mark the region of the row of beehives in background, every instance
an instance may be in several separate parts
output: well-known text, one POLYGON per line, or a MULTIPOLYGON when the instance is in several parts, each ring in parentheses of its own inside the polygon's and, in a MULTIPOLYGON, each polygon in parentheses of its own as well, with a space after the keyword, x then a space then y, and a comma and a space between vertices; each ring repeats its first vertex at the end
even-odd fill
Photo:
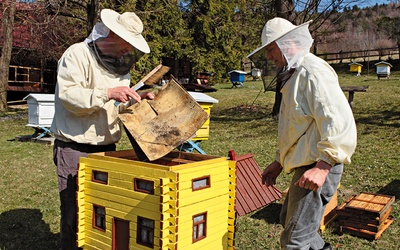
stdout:
POLYGON ((337 208, 336 212, 339 220, 340 232, 354 235, 373 240, 378 240, 383 232, 384 232, 393 221, 393 219, 390 215, 395 198, 394 196, 389 196, 380 194, 362 193, 361 194, 352 196, 337 208))
MULTIPOLYGON (((386 78, 389 79, 390 73, 391 68, 393 67, 390 63, 382 61, 375 64, 376 68, 376 73, 378 77, 378 79, 382 78, 386 78)), ((361 74, 362 69, 363 65, 361 63, 353 62, 349 64, 351 73, 357 73, 357 76, 360 76, 361 74)))
MULTIPOLYGON (((245 76, 249 73, 244 71, 238 70, 233 70, 228 73, 230 76, 230 80, 233 85, 231 86, 234 87, 238 87, 238 86, 242 87, 244 86, 245 76)), ((378 79, 383 78, 389 79, 390 73, 391 68, 393 67, 390 63, 382 61, 375 64, 376 68, 376 72, 378 79)), ((351 73, 356 73, 356 76, 361 76, 362 69, 363 65, 361 63, 353 62, 349 64, 351 73)), ((253 78, 253 80, 257 80, 261 78, 262 72, 262 70, 257 68, 253 68, 251 71, 251 75, 253 78)))

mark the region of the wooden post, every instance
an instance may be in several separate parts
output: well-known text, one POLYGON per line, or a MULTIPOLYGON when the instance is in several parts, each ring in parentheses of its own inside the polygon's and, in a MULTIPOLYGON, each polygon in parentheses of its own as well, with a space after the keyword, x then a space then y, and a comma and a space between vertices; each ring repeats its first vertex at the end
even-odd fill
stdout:
POLYGON ((352 110, 352 106, 354 97, 354 91, 349 91, 349 94, 348 101, 351 108, 352 110))

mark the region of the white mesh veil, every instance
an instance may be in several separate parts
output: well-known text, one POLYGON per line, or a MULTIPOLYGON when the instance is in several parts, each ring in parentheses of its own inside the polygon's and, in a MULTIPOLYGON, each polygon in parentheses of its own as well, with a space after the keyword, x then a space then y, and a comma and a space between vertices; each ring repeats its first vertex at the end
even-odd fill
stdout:
POLYGON ((106 69, 110 72, 120 75, 124 75, 129 73, 132 68, 134 63, 136 62, 142 57, 144 53, 134 47, 131 52, 126 54, 119 58, 115 58, 104 54, 97 48, 96 42, 107 37, 110 33, 110 29, 102 22, 97 22, 93 29, 91 33, 84 41, 90 48, 92 48, 95 53, 97 59, 100 64, 106 69))
POLYGON ((87 44, 100 38, 102 38, 107 37, 110 31, 110 29, 103 24, 105 23, 99 22, 97 23, 96 23, 92 30, 91 34, 86 38, 84 42, 87 44))
POLYGON ((307 25, 305 25, 292 30, 280 38, 276 40, 276 43, 280 49, 282 53, 286 59, 287 63, 286 69, 295 68, 297 67, 304 57, 309 51, 312 45, 313 41, 307 25))
POLYGON ((296 68, 311 48, 313 40, 308 29, 311 20, 298 26, 296 26, 287 20, 282 18, 275 18, 268 21, 264 27, 261 37, 262 45, 247 56, 254 64, 256 68, 261 69, 262 74, 261 77, 263 81, 265 91, 275 91, 277 74, 272 80, 268 77, 276 74, 272 73, 277 70, 283 72, 292 68, 296 68), (272 42, 276 42, 287 62, 287 65, 282 69, 277 69, 273 62, 268 62, 265 47, 272 42))

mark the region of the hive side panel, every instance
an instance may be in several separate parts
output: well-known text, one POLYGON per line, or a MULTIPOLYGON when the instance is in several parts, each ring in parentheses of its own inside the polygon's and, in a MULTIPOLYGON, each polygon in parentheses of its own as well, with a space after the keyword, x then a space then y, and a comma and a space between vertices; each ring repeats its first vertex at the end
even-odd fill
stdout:
POLYGON ((209 103, 202 103, 201 101, 200 105, 203 109, 208 115, 208 119, 207 119, 199 130, 197 130, 194 138, 191 139, 194 141, 199 140, 201 141, 208 140, 209 136, 210 126, 210 117, 211 109, 213 105, 209 103))
POLYGON ((83 211, 80 217, 82 228, 79 240, 79 245, 85 249, 97 248, 102 249, 110 249, 112 244, 113 218, 129 221, 130 239, 130 249, 150 249, 136 243, 138 215, 155 221, 154 241, 154 249, 172 250, 179 249, 200 249, 204 247, 212 246, 212 242, 220 242, 221 246, 213 249, 230 249, 233 244, 234 227, 235 171, 234 162, 228 161, 224 158, 200 157, 184 154, 183 159, 188 161, 179 165, 166 167, 156 164, 153 169, 151 164, 119 159, 114 162, 112 157, 98 155, 81 160, 82 167, 78 184, 82 186, 78 195, 84 205, 81 209, 83 211), (193 216, 206 211, 208 218, 207 223, 208 237, 194 243, 192 238, 193 228, 193 216), (106 228, 104 232, 92 227, 93 213, 93 205, 102 206, 106 208, 106 228), (154 194, 141 193, 134 190, 134 178, 154 181, 154 194), (193 179, 209 175, 211 182, 210 188, 193 191, 192 186, 193 179), (93 170, 108 172, 108 177, 106 184, 92 181, 93 170), (100 243, 104 245, 98 247, 100 243))
POLYGON ((234 161, 228 161, 229 167, 229 196, 228 217, 228 232, 226 236, 227 238, 227 249, 230 250, 236 249, 234 247, 235 223, 236 215, 235 209, 236 193, 236 162, 234 161))
POLYGON ((178 199, 179 201, 179 174, 174 174, 170 172, 168 178, 164 178, 160 179, 160 191, 161 195, 160 200, 160 233, 159 244, 161 249, 169 250, 173 250, 178 249, 178 234, 180 230, 179 225, 179 217, 180 209, 178 199))
POLYGON ((81 163, 82 167, 80 170, 78 184, 80 188, 79 196, 82 201, 77 203, 80 209, 79 214, 79 223, 80 227, 78 241, 79 239, 79 246, 85 248, 111 249, 112 241, 113 219, 116 218, 129 221, 131 249, 149 249, 136 243, 137 229, 137 218, 138 216, 153 220, 155 222, 154 235, 154 247, 160 248, 160 227, 161 223, 160 208, 160 177, 171 176, 160 168, 156 168, 152 169, 139 162, 131 162, 119 161, 113 162, 108 159, 103 161, 100 156, 94 159, 86 158, 82 158, 81 163), (102 231, 93 227, 93 205, 105 207, 106 230, 102 231), (134 178, 138 178, 153 181, 154 185, 154 194, 143 193, 134 190, 134 178), (109 174, 106 183, 97 182, 92 180, 93 175, 93 170, 109 174))
POLYGON ((179 249, 207 249, 206 246, 213 246, 212 250, 223 249, 228 249, 233 243, 234 205, 235 165, 226 160, 215 162, 203 162, 203 165, 199 165, 195 168, 179 170, 180 178, 179 209, 179 249), (206 224, 207 237, 193 243, 193 216, 205 213, 207 217, 206 224), (197 190, 192 190, 192 180, 209 175, 210 181, 210 187, 197 190))
POLYGON ((86 205, 85 196, 85 172, 86 164, 80 162, 77 174, 77 183, 78 187, 77 192, 77 243, 78 247, 82 247, 85 243, 85 203, 86 205))

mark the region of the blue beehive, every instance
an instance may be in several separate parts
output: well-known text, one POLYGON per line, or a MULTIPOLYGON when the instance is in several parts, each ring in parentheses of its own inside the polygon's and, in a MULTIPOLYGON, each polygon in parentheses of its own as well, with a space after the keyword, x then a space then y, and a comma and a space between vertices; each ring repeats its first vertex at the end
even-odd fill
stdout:
POLYGON ((232 81, 233 86, 239 85, 243 86, 243 82, 245 81, 245 76, 247 73, 243 71, 235 70, 229 72, 231 83, 232 81))

